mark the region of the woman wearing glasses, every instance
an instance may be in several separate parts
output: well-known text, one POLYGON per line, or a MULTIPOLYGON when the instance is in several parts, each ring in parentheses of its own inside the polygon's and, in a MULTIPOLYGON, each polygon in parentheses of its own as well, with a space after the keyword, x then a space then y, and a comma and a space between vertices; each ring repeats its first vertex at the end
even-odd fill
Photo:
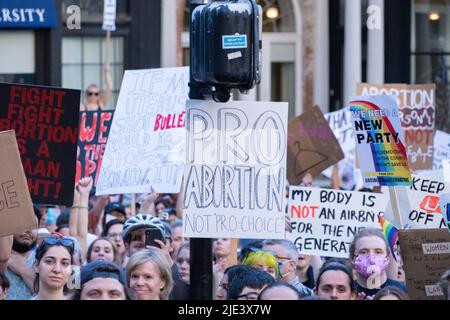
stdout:
POLYGON ((112 81, 110 73, 110 68, 107 63, 104 68, 105 91, 101 93, 99 88, 96 84, 92 84, 88 86, 85 92, 85 99, 84 104, 81 104, 80 109, 82 111, 96 111, 104 109, 107 105, 110 97, 112 93, 112 81))
POLYGON ((102 236, 108 238, 115 246, 117 250, 118 256, 118 264, 124 267, 126 266, 125 255, 125 246, 123 241, 122 234, 124 222, 118 219, 113 219, 106 223, 105 227, 103 231, 102 236))
POLYGON ((34 265, 34 269, 36 273, 34 284, 34 289, 37 294, 31 299, 36 300, 66 300, 71 298, 65 294, 64 289, 68 281, 72 271, 72 255, 74 251, 74 244, 73 240, 65 238, 45 237, 36 251, 36 259, 34 265))

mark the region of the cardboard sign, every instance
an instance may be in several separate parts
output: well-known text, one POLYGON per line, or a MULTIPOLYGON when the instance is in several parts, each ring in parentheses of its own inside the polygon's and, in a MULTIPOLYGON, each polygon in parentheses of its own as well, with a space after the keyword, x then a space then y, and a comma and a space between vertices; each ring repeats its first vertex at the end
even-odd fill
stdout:
POLYGON ((412 184, 407 191, 410 209, 409 212, 401 209, 403 224, 413 229, 425 229, 446 228, 446 224, 439 204, 440 194, 450 193, 450 184, 442 181, 417 176, 413 176, 412 180, 412 184))
POLYGON ((349 258, 349 246, 356 233, 363 228, 379 228, 378 215, 383 214, 388 202, 388 196, 384 194, 342 191, 316 188, 296 187, 291 186, 289 193, 289 203, 288 207, 292 232, 287 232, 286 237, 297 245, 299 252, 304 254, 344 258, 349 258))
POLYGON ((80 113, 80 125, 77 155, 76 174, 76 181, 79 181, 83 177, 92 176, 95 186, 97 183, 99 174, 108 137, 114 113, 113 111, 89 111, 80 113))
POLYGON ((441 194, 440 197, 440 201, 441 213, 445 222, 447 230, 450 232, 450 193, 445 193, 447 194, 441 194))
POLYGON ((439 130, 436 130, 434 140, 434 149, 433 166, 433 170, 439 170, 443 168, 443 161, 450 159, 450 134, 444 132, 439 130))
MULTIPOLYGON (((356 185, 355 172, 355 151, 354 149, 345 154, 345 158, 338 163, 339 187, 345 190, 349 190, 349 191, 354 189, 356 185)), ((332 179, 333 167, 332 165, 321 173, 328 178, 332 179)))
POLYGON ((433 163, 433 147, 435 123, 435 84, 408 85, 404 84, 389 84, 377 85, 364 83, 357 85, 357 95, 390 95, 395 96, 399 107, 399 112, 404 133, 408 157, 409 165, 412 170, 425 170, 432 169, 433 163))
POLYGON ((184 212, 183 219, 184 235, 189 237, 212 238, 220 237, 262 239, 284 239, 285 219, 286 151, 288 107, 288 103, 239 101, 220 104, 209 101, 189 100, 187 104, 187 129, 188 133, 187 148, 188 163, 185 169, 184 182, 184 212))
POLYGON ((361 97, 353 97, 350 102, 350 110, 352 114, 353 122, 353 126, 355 133, 356 147, 362 174, 363 181, 365 186, 401 186, 410 185, 410 174, 408 166, 406 151, 400 121, 398 110, 394 96, 363 96, 361 97))
POLYGON ((36 86, 9 84, 0 84, 0 131, 10 129, 15 130, 24 170, 27 177, 31 196, 35 204, 51 204, 72 206, 74 189, 80 101, 80 91, 76 90, 36 86))
POLYGON ((179 68, 136 70, 129 70, 125 72, 104 156, 96 189, 96 195, 135 193, 148 193, 151 186, 157 193, 176 193, 180 191, 181 183, 185 161, 185 125, 186 119, 185 104, 188 94, 189 68, 179 68))
POLYGON ((438 284, 440 278, 445 271, 447 271, 450 265, 450 233, 444 229, 429 229, 427 230, 399 230, 400 250, 404 265, 403 266, 405 272, 407 289, 409 297, 414 300, 446 300, 438 284))
POLYGON ((13 130, 0 132, 0 224, 0 236, 10 235, 28 230, 37 228, 36 220, 30 195, 24 171, 22 166, 15 134, 13 130))
POLYGON ((104 0, 103 22, 102 26, 102 30, 107 31, 115 31, 116 29, 115 21, 116 19, 116 0, 104 0))
POLYGON ((302 182, 302 178, 309 172, 312 176, 317 176, 325 169, 343 159, 344 155, 338 141, 323 115, 319 107, 317 106, 308 110, 298 117, 289 121, 288 148, 287 166, 288 170, 287 174, 289 182, 293 185, 298 185, 302 182))

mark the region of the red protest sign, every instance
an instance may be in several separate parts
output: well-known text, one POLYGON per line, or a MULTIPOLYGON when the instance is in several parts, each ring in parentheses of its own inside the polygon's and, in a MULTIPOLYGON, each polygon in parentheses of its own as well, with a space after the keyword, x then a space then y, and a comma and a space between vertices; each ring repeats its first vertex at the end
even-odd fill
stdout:
POLYGON ((80 125, 78 145, 76 171, 76 181, 83 177, 91 176, 94 180, 94 184, 96 186, 106 146, 107 139, 109 134, 114 113, 113 111, 90 111, 80 113, 80 125))
POLYGON ((75 90, 47 87, 11 84, 0 84, 0 131, 10 129, 15 130, 23 167, 27 178, 28 185, 33 202, 43 204, 72 205, 75 174, 76 149, 78 134, 78 121, 80 94, 80 90, 75 90))

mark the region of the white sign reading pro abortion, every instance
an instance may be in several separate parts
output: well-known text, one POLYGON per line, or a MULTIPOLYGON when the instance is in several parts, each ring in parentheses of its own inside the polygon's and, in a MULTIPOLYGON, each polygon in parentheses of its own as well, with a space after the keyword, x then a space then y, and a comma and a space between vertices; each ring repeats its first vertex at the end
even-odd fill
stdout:
POLYGON ((209 101, 189 100, 187 104, 187 164, 184 177, 184 213, 183 217, 184 235, 189 237, 212 238, 222 237, 241 238, 284 238, 285 222, 285 199, 288 103, 239 101, 220 104, 209 101))

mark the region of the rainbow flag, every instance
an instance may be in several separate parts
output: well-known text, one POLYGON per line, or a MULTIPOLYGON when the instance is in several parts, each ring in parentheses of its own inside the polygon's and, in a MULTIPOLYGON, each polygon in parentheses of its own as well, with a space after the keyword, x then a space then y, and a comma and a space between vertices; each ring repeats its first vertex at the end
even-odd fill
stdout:
POLYGON ((396 262, 397 260, 394 247, 398 238, 399 232, 397 228, 383 217, 384 216, 378 215, 378 220, 381 226, 386 239, 387 239, 393 257, 396 262))

